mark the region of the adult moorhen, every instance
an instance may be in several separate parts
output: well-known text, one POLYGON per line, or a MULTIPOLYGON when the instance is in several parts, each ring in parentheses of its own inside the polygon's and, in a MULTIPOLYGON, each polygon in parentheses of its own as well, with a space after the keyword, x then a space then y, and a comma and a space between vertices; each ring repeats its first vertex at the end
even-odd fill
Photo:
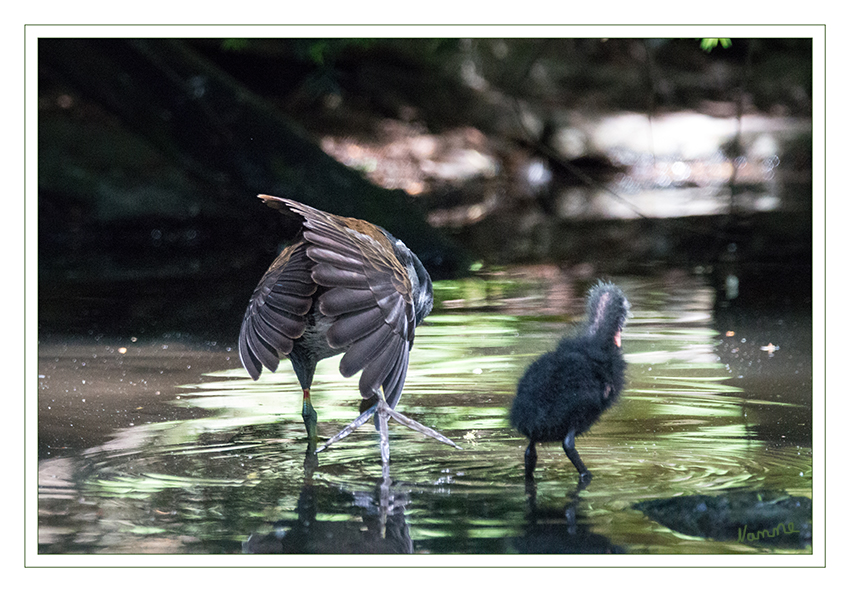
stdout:
POLYGON ((536 444, 540 442, 561 441, 566 454, 578 471, 581 484, 588 484, 592 477, 575 448, 575 437, 589 429, 602 413, 615 402, 624 386, 625 363, 621 348, 621 334, 631 306, 622 291, 612 283, 600 282, 589 291, 587 302, 587 319, 574 336, 565 337, 554 351, 548 352, 531 364, 520 381, 510 413, 511 425, 530 439, 525 454, 525 472, 527 481, 532 481, 537 459, 536 444))
POLYGON ((264 367, 275 372, 281 357, 289 357, 303 392, 302 416, 308 433, 308 454, 321 451, 346 436, 376 413, 376 423, 381 436, 381 457, 385 467, 389 460, 388 417, 444 443, 457 447, 451 440, 394 410, 402 392, 415 330, 432 309, 433 297, 431 279, 419 259, 399 240, 382 228, 362 220, 333 215, 292 200, 266 195, 258 195, 269 206, 300 218, 303 225, 293 243, 282 251, 259 282, 251 298, 244 316, 239 337, 239 353, 243 365, 255 381, 264 367), (338 370, 346 378, 362 370, 359 383, 365 411, 353 422, 317 450, 317 415, 311 403, 310 390, 317 361, 344 352, 338 370))

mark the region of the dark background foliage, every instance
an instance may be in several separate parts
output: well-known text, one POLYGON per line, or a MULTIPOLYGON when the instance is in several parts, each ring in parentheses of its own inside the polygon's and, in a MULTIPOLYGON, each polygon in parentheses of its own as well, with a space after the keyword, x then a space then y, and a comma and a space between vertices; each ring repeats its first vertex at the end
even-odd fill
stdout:
MULTIPOLYGON (((747 244, 752 257, 811 262, 810 134, 800 134, 780 148, 788 189, 783 210, 763 216, 736 210, 733 198, 727 214, 673 223, 639 215, 629 220, 572 219, 557 207, 562 188, 609 186, 625 169, 611 154, 561 150, 556 139, 571 128, 574 114, 637 112, 648 119, 688 110, 720 119, 757 113, 771 118, 807 120, 811 117, 811 41, 807 39, 733 39, 731 46, 704 50, 696 39, 40 39, 39 43, 39 330, 80 332, 177 331, 234 336, 245 304, 257 279, 295 226, 261 205, 255 194, 267 193, 296 199, 336 213, 363 218, 384 226, 416 251, 436 280, 464 275, 473 261, 486 265, 548 261, 564 266, 593 262, 603 269, 633 271, 647 265, 711 264, 724 258, 728 244, 747 244), (529 186, 529 170, 540 162, 549 176, 546 187, 529 186)), ((722 148, 730 160, 745 154, 748 147, 732 142, 722 148)))

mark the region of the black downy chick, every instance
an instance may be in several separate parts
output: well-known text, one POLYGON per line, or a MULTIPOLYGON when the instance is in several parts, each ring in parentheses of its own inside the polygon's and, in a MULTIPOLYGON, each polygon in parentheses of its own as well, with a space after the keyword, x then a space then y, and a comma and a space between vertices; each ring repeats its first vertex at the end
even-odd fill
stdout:
POLYGON ((541 442, 561 441, 566 454, 578 471, 581 483, 587 484, 593 477, 582 461, 575 447, 575 437, 588 430, 601 414, 615 402, 624 387, 625 362, 621 347, 621 335, 631 305, 617 285, 600 281, 587 295, 587 319, 575 334, 564 338, 554 351, 548 352, 531 364, 520 381, 510 414, 511 424, 530 441, 525 454, 525 472, 527 480, 532 480, 537 460, 536 443, 541 442))

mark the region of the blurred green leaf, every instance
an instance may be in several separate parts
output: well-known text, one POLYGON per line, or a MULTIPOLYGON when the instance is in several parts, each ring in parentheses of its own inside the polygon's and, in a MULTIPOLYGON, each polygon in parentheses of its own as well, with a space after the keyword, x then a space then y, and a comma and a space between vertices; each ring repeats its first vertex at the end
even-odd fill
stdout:
POLYGON ((710 52, 719 44, 725 49, 731 46, 732 42, 730 38, 704 38, 700 40, 700 48, 707 52, 710 52))

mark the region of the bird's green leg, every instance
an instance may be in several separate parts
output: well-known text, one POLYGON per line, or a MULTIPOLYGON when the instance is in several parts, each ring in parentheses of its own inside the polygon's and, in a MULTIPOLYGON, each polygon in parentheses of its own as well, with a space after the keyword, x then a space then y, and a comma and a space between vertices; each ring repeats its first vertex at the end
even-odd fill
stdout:
POLYGON ((318 440, 317 425, 317 414, 313 407, 311 402, 309 389, 303 389, 302 417, 308 434, 308 452, 315 452, 318 440))

